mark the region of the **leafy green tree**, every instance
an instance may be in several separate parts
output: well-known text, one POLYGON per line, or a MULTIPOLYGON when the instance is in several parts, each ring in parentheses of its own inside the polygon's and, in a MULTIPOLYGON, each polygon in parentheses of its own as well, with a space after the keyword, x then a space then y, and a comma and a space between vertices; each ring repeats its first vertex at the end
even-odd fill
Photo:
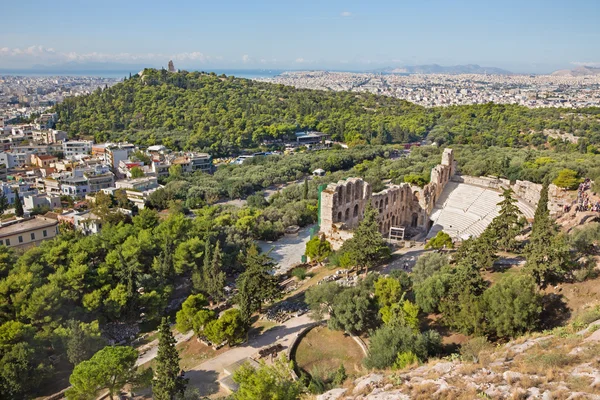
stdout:
POLYGON ((198 294, 194 295, 190 295, 182 304, 182 309, 176 313, 176 325, 178 330, 183 333, 193 329, 196 334, 200 334, 206 324, 214 318, 214 312, 205 307, 208 307, 208 302, 203 294, 198 294))
POLYGON ((307 242, 305 254, 312 260, 319 262, 321 262, 331 254, 332 250, 331 244, 329 243, 323 235, 322 236, 316 235, 307 242))
POLYGON ((145 176, 144 172, 141 168, 136 166, 136 167, 131 168, 130 172, 132 180, 133 179, 135 179, 140 178, 145 176))
POLYGON ((312 318, 316 320, 322 319, 323 314, 331 312, 334 301, 338 294, 343 290, 341 286, 335 282, 326 282, 321 284, 312 286, 305 292, 305 301, 311 310, 312 318))
POLYGON ((75 320, 70 320, 67 325, 69 329, 69 335, 66 342, 66 346, 67 358, 71 364, 76 365, 90 358, 103 344, 99 331, 91 332, 82 328, 82 323, 75 320))
POLYGON ((374 294, 380 307, 391 306, 391 305, 399 302, 403 297, 404 292, 402 288, 401 284, 399 280, 389 276, 386 277, 382 276, 377 279, 374 284, 374 294))
POLYGON ((555 185, 562 188, 571 190, 576 189, 581 181, 577 176, 577 171, 569 169, 564 169, 559 172, 557 177, 552 181, 555 185))
POLYGON ((20 196, 19 198, 19 193, 17 189, 15 189, 14 194, 15 194, 14 207, 15 211, 15 215, 18 217, 23 217, 24 215, 24 211, 22 202, 20 196))
POLYGON ((3 353, 0 359, 0 397, 8 399, 18 399, 30 397, 34 391, 49 371, 48 367, 41 362, 41 355, 34 347, 25 342, 20 342, 12 345, 3 353))
POLYGON ((355 230, 352 238, 344 242, 341 250, 349 255, 354 264, 360 268, 364 268, 366 273, 369 269, 390 258, 390 250, 379 231, 377 220, 378 211, 372 207, 369 202, 365 210, 363 219, 355 230))
POLYGON ((542 299, 539 293, 534 280, 528 276, 516 276, 510 275, 505 277, 484 292, 483 297, 485 312, 488 328, 495 336, 503 338, 513 338, 528 331, 535 330, 539 325, 540 315, 542 311, 542 299))
POLYGON ((443 271, 434 274, 414 286, 415 298, 416 303, 424 312, 429 313, 438 312, 442 299, 446 297, 449 291, 452 278, 452 274, 447 271, 443 271))
POLYGON ((430 356, 435 354, 429 352, 429 350, 439 348, 442 339, 438 336, 418 333, 407 327, 399 327, 391 325, 383 325, 372 334, 369 345, 369 355, 364 361, 366 368, 384 369, 390 367, 397 361, 399 353, 411 352, 417 357, 419 361, 424 361, 430 356))
POLYGON ((389 324, 397 326, 408 327, 416 331, 419 331, 419 324, 418 315, 420 310, 418 306, 408 300, 404 300, 379 309, 382 320, 385 324, 389 324))
POLYGON ((430 252, 422 255, 418 258, 412 270, 411 279, 416 286, 432 275, 443 268, 449 265, 448 258, 446 255, 438 253, 430 252))
POLYGON ((495 236, 491 230, 486 230, 477 238, 471 238, 464 240, 453 257, 456 263, 471 266, 476 266, 481 269, 491 269, 497 257, 496 252, 495 236))
POLYGON ((180 358, 176 347, 176 341, 170 329, 167 319, 163 318, 159 327, 159 340, 157 356, 154 365, 155 370, 154 377, 152 384, 152 390, 153 398, 159 400, 172 400, 179 396, 183 395, 187 383, 185 379, 180 376, 180 368, 179 364, 180 358))
POLYGON ((439 231, 433 238, 428 241, 425 247, 427 249, 432 248, 436 249, 449 248, 453 248, 453 244, 452 239, 449 234, 442 231, 439 231))
POLYGON ((257 369, 245 364, 237 370, 233 376, 233 380, 239 385, 239 389, 233 394, 233 398, 237 400, 269 400, 298 399, 302 391, 301 386, 299 382, 292 379, 292 373, 293 369, 291 363, 288 364, 283 356, 272 365, 267 365, 263 364, 257 369))
POLYGON ((356 334, 364 332, 370 327, 374 326, 377 321, 376 305, 368 292, 359 288, 351 288, 343 291, 336 296, 332 305, 330 318, 327 325, 334 330, 341 330, 356 334))
POLYGON ((306 179, 304 180, 303 189, 303 198, 304 200, 308 200, 309 192, 309 184, 308 179, 306 179))
POLYGON ((76 365, 69 379, 72 386, 66 393, 67 399, 95 399, 100 391, 104 389, 108 390, 110 398, 114 399, 115 397, 126 384, 135 383, 139 377, 135 365, 138 355, 137 351, 131 347, 123 346, 107 346, 95 354, 91 358, 76 365))
POLYGON ((251 246, 248 250, 244 262, 246 269, 238 278, 236 282, 238 289, 237 302, 240 308, 242 319, 247 324, 253 313, 261 310, 263 303, 278 298, 281 294, 277 279, 271 272, 273 267, 272 261, 266 254, 260 254, 256 246, 251 246))
POLYGON ((211 321, 206 327, 204 333, 207 338, 212 342, 217 344, 226 341, 232 346, 240 343, 246 338, 246 325, 242 319, 240 310, 234 308, 226 311, 216 320, 211 321))

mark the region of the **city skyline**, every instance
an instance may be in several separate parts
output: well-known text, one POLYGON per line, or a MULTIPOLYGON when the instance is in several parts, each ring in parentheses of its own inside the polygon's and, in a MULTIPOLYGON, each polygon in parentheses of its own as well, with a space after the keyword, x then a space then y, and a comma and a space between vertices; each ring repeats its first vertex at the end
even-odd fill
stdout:
POLYGON ((0 64, 3 69, 72 64, 85 66, 94 65, 108 68, 112 65, 162 67, 172 58, 177 67, 189 69, 273 69, 302 70, 323 69, 364 71, 387 67, 430 64, 451 65, 470 64, 507 69, 516 73, 545 73, 581 65, 600 66, 600 28, 596 22, 600 12, 600 3, 588 0, 577 0, 567 3, 555 1, 509 1, 498 4, 481 4, 475 1, 447 2, 436 0, 421 2, 402 2, 381 1, 374 3, 331 0, 325 4, 313 0, 287 4, 270 0, 250 3, 234 0, 217 3, 181 1, 174 7, 165 7, 165 3, 132 1, 126 4, 110 0, 101 3, 83 4, 71 1, 58 2, 49 9, 39 0, 4 5, 5 24, 0 37, 0 64), (29 19, 37 21, 23 29, 23 16, 26 12, 29 19))

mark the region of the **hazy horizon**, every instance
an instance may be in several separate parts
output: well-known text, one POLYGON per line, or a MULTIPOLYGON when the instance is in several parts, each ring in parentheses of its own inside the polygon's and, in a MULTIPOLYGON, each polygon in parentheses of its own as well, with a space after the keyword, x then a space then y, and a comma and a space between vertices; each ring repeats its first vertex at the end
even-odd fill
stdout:
POLYGON ((546 73, 579 65, 600 66, 600 36, 600 2, 589 0, 574 0, 568 3, 552 0, 507 1, 500 3, 483 3, 472 0, 457 2, 430 0, 425 2, 387 1, 368 2, 331 0, 327 2, 313 0, 297 3, 268 0, 249 2, 226 0, 220 3, 182 0, 174 7, 166 7, 164 2, 144 1, 120 2, 109 0, 99 3, 64 1, 49 6, 40 0, 30 0, 26 4, 11 2, 3 6, 3 29, 0 35, 0 63, 3 69, 31 68, 37 65, 58 65, 69 62, 94 63, 101 62, 160 67, 172 59, 179 68, 204 70, 231 69, 340 70, 364 71, 385 67, 437 64, 445 66, 471 64, 505 69, 515 73, 546 73), (24 29, 23 20, 24 10, 28 19, 37 22, 24 29))

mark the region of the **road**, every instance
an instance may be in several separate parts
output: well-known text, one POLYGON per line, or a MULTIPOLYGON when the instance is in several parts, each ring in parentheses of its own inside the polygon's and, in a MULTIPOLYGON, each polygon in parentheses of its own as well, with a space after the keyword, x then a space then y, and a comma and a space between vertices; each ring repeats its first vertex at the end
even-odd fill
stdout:
POLYGON ((220 387, 217 381, 225 376, 223 371, 225 367, 239 360, 256 355, 258 351, 263 347, 279 343, 287 350, 293 340, 299 332, 313 322, 307 314, 298 317, 292 318, 281 325, 266 331, 266 332, 250 339, 245 345, 233 348, 211 359, 206 361, 191 369, 186 371, 186 376, 189 380, 189 386, 198 388, 203 396, 211 395, 219 392, 220 387))

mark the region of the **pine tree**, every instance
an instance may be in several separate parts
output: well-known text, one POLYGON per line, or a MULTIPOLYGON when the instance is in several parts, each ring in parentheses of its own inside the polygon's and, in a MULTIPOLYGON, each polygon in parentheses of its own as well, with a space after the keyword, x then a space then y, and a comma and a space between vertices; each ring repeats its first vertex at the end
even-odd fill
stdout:
POLYGON ((19 195, 18 190, 16 190, 14 191, 15 195, 14 205, 15 211, 15 215, 18 217, 23 217, 24 215, 24 211, 20 196, 19 195))
POLYGON ((210 265, 207 266, 204 271, 205 276, 204 281, 206 291, 213 299, 216 303, 217 302, 224 298, 225 274, 222 270, 222 253, 220 249, 220 242, 217 241, 213 251, 212 259, 210 265))
POLYGON ((203 263, 202 267, 198 268, 193 272, 192 277, 193 288, 196 293, 201 292, 206 293, 206 278, 207 272, 210 268, 212 260, 211 246, 209 237, 207 238, 205 243, 205 247, 203 255, 203 263))
POLYGON ((355 265, 360 268, 364 268, 366 273, 371 268, 390 257, 390 251, 379 230, 377 219, 378 211, 368 204, 365 210, 364 217, 355 231, 352 238, 343 243, 342 250, 343 253, 347 252, 355 265))
POLYGON ((521 231, 523 227, 522 215, 517 205, 517 201, 513 196, 514 192, 510 188, 504 190, 502 194, 503 200, 497 204, 501 207, 499 214, 492 222, 487 229, 494 239, 495 245, 499 248, 505 251, 514 250, 517 246, 516 237, 521 231))
POLYGON ((175 346, 176 342, 170 329, 167 319, 163 317, 159 329, 159 340, 158 351, 155 363, 155 368, 154 377, 152 385, 153 395, 153 399, 158 400, 172 400, 178 395, 182 395, 188 380, 182 378, 179 374, 180 370, 179 362, 180 358, 175 346))
POLYGON ((537 207, 534 221, 529 241, 525 249, 527 262, 525 268, 533 277, 538 285, 543 287, 552 282, 561 280, 569 273, 571 262, 571 255, 569 246, 566 237, 560 233, 557 224, 549 217, 548 202, 548 186, 544 185, 537 207))

